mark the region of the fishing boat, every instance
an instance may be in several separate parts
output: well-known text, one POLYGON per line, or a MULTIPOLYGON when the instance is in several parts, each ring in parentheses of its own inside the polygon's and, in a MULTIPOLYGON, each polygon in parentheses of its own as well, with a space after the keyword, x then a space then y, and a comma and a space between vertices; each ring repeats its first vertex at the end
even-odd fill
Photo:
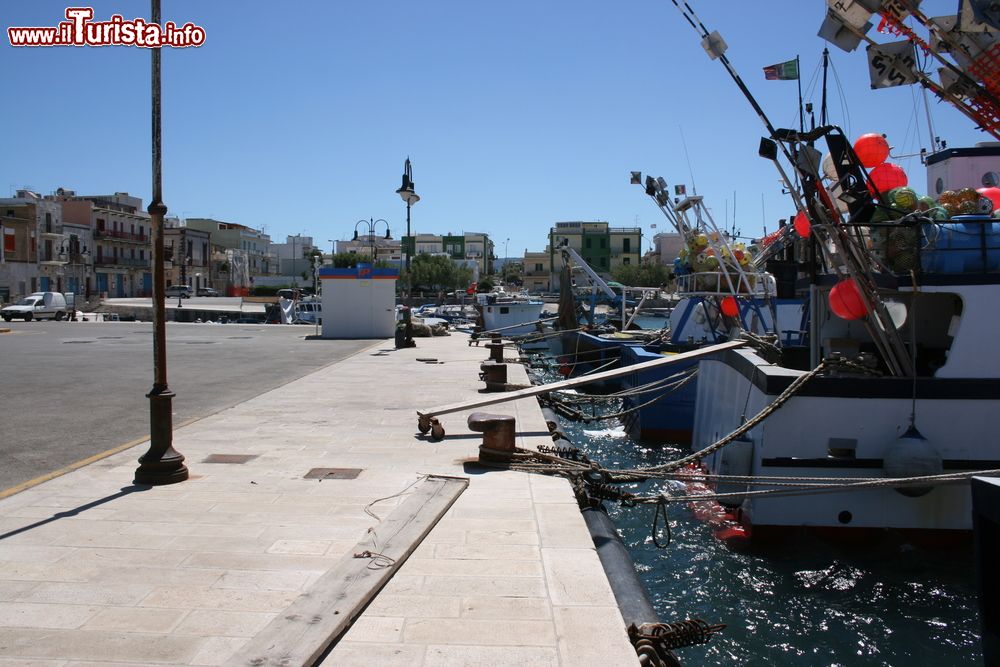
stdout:
MULTIPOLYGON (((710 56, 722 64, 768 129, 758 155, 773 163, 795 206, 797 292, 807 300, 806 357, 776 356, 760 347, 731 351, 700 364, 691 459, 701 459, 718 500, 755 540, 804 529, 838 535, 880 533, 888 529, 926 540, 968 537, 972 518, 968 478, 974 474, 1000 475, 1000 454, 987 429, 1000 407, 1000 360, 990 352, 1000 321, 1000 222, 992 216, 1000 207, 1000 144, 947 150, 935 140, 933 152, 923 154, 930 196, 921 197, 909 187, 905 171, 888 161, 890 147, 883 135, 865 134, 852 144, 838 127, 827 123, 824 107, 819 128, 774 128, 727 58, 724 39, 706 29, 687 4, 677 7, 700 35, 710 56)), ((981 129, 1000 140, 1000 110, 992 65, 996 34, 970 12, 954 17, 926 18, 916 6, 881 5, 881 29, 906 39, 893 44, 879 45, 868 34, 874 12, 862 3, 831 3, 820 35, 848 51, 868 41, 870 60, 894 51, 891 80, 879 67, 871 67, 872 87, 918 82, 975 120, 981 129), (914 58, 902 57, 919 46, 939 68, 940 82, 914 58), (913 26, 926 27, 932 39, 919 38, 913 26)))
POLYGON ((481 309, 483 324, 483 333, 498 332, 505 336, 524 335, 538 330, 537 324, 541 317, 544 302, 530 298, 527 294, 506 292, 501 286, 497 286, 490 292, 477 295, 477 303, 481 309))

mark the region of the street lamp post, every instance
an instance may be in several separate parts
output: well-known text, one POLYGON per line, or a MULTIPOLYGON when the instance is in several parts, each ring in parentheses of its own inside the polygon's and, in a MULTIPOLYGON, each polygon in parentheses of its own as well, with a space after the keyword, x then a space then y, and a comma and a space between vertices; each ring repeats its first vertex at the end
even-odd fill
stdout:
MULTIPOLYGON (((150 402, 150 449, 139 458, 139 466, 135 471, 134 484, 162 485, 180 482, 188 479, 188 470, 184 463, 184 456, 172 448, 172 399, 175 395, 168 386, 167 377, 165 314, 164 219, 167 209, 162 199, 161 112, 160 46, 151 50, 152 200, 147 209, 150 215, 153 240, 154 281, 153 285, 154 323, 153 337, 154 351, 154 384, 147 396, 150 402)), ((151 21, 160 25, 160 0, 151 0, 151 21)))
POLYGON ((358 227, 363 224, 367 226, 369 244, 371 249, 371 261, 374 266, 377 260, 377 247, 375 233, 375 228, 378 223, 384 223, 386 227, 386 233, 384 237, 385 240, 391 240, 391 235, 388 221, 381 219, 361 219, 356 223, 354 232, 353 241, 359 241, 358 227))
MULTIPOLYGON (((413 245, 415 252, 415 242, 411 234, 410 217, 411 206, 419 201, 420 197, 414 192, 414 184, 412 180, 412 166, 409 158, 406 158, 404 166, 404 172, 402 176, 402 186, 395 192, 406 202, 407 208, 407 237, 413 245)), ((408 273, 410 266, 410 257, 411 253, 407 251, 405 261, 405 268, 408 273)))

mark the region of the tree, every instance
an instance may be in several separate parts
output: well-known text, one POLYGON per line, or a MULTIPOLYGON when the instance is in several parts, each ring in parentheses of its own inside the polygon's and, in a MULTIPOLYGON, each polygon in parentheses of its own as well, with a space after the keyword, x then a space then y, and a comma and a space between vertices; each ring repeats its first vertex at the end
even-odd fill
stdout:
POLYGON ((422 254, 412 258, 409 275, 404 277, 404 283, 408 286, 415 289, 424 289, 432 291, 464 289, 470 284, 472 273, 470 268, 457 266, 447 257, 422 254))
POLYGON ((670 271, 663 265, 656 263, 648 263, 640 265, 622 265, 614 268, 611 273, 614 279, 629 287, 659 287, 667 284, 671 277, 670 271))

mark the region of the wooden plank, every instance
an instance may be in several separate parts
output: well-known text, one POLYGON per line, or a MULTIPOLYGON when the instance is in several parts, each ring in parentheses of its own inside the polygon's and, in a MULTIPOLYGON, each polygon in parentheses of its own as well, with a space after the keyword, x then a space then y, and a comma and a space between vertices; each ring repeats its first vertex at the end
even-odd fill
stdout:
POLYGON ((487 397, 433 408, 429 410, 417 412, 418 416, 427 418, 450 413, 487 406, 585 385, 594 382, 648 369, 706 356, 745 345, 745 341, 731 341, 628 366, 624 368, 610 370, 576 378, 514 391, 496 394, 486 394, 487 397))
POLYGON ((286 667, 312 665, 350 625, 426 536, 455 501, 468 486, 468 479, 437 476, 429 476, 418 485, 414 491, 329 571, 269 624, 225 664, 229 667, 286 667), (387 559, 358 558, 354 556, 366 551, 376 552, 387 559))

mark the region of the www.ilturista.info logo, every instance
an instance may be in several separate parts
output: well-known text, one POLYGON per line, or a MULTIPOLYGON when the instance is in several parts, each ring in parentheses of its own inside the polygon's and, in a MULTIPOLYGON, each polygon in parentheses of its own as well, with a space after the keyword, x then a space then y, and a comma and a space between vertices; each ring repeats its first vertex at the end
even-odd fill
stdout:
POLYGON ((173 47, 198 47, 205 43, 206 33, 203 28, 189 22, 180 27, 170 20, 163 25, 148 22, 141 18, 126 20, 121 15, 115 14, 107 21, 92 21, 95 11, 90 7, 70 7, 65 10, 66 21, 61 21, 56 27, 8 27, 7 32, 11 46, 17 47, 64 46, 134 46, 146 48, 173 47))

